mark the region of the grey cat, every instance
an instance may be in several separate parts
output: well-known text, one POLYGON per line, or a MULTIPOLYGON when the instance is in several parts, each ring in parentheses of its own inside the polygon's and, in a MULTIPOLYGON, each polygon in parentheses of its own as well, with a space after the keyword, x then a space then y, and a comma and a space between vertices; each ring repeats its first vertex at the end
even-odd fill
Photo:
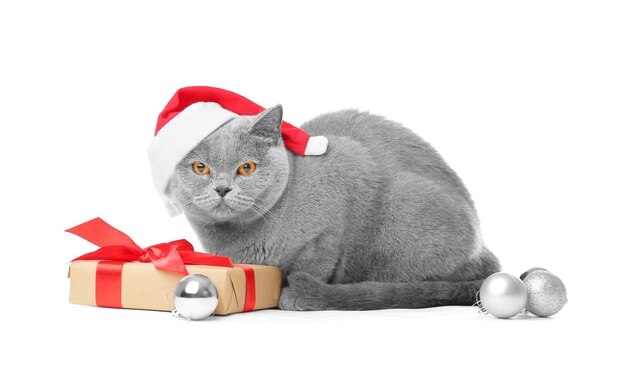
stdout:
POLYGON ((329 138, 328 152, 320 157, 301 157, 286 150, 281 139, 282 108, 279 104, 256 116, 240 116, 222 126, 197 145, 178 165, 168 188, 208 252, 230 256, 234 262, 273 265, 282 268, 285 280, 279 307, 288 310, 364 310, 394 308, 417 308, 444 305, 471 305, 483 279, 500 269, 497 259, 483 244, 473 203, 468 192, 457 175, 428 143, 401 125, 370 113, 348 110, 322 115, 301 126, 312 135, 323 135, 329 138))

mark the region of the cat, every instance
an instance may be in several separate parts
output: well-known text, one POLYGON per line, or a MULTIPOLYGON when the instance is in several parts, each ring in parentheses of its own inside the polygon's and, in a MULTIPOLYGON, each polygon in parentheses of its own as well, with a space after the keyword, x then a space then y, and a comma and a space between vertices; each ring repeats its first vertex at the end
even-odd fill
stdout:
POLYGON ((498 258, 484 246, 473 201, 461 180, 432 147, 410 130, 397 123, 367 112, 348 110, 320 115, 301 126, 312 135, 323 135, 329 138, 328 152, 320 157, 300 156, 285 149, 281 136, 282 108, 279 104, 255 116, 240 116, 225 124, 203 140, 178 164, 167 189, 184 213, 207 252, 230 256, 234 262, 273 265, 282 268, 284 278, 279 307, 286 310, 364 310, 394 308, 418 308, 445 305, 470 305, 475 302, 482 280, 500 269, 498 258))

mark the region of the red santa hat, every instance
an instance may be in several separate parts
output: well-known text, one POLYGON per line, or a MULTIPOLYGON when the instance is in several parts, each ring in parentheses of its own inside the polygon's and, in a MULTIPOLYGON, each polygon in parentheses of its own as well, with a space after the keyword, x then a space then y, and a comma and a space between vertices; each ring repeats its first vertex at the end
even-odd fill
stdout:
MULTIPOLYGON (((176 166, 196 145, 222 125, 240 115, 257 115, 266 109, 238 94, 219 88, 203 86, 181 88, 177 91, 159 115, 154 136, 149 146, 148 154, 155 186, 165 201, 169 211, 172 216, 180 214, 180 210, 166 192, 169 181, 174 172, 176 166)), ((326 137, 320 136, 312 136, 283 120, 281 127, 282 138, 287 149, 302 156, 309 155, 320 155, 326 152, 328 141, 326 137)))

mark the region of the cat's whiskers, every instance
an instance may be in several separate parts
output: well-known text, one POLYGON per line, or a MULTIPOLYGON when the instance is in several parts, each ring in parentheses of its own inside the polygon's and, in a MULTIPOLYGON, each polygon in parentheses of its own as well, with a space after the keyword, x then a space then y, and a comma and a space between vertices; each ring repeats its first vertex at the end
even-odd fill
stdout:
POLYGON ((235 197, 240 200, 242 201, 246 201, 252 203, 254 202, 254 199, 250 197, 240 194, 236 194, 235 197))
POLYGON ((256 213, 262 217, 267 221, 269 222, 269 220, 268 218, 260 208, 256 204, 252 204, 250 208, 252 210, 256 213))
POLYGON ((210 193, 206 193, 206 194, 199 195, 193 198, 194 201, 202 201, 207 199, 207 198, 215 200, 219 199, 215 196, 216 195, 210 193))
POLYGON ((251 203, 243 201, 242 200, 237 198, 238 197, 233 197, 226 200, 225 201, 228 205, 228 203, 232 203, 244 206, 245 207, 249 207, 251 203))
POLYGON ((248 207, 254 212, 265 219, 265 220, 269 222, 269 218, 265 215, 269 212, 262 208, 259 204, 255 202, 255 199, 241 194, 235 194, 233 200, 234 202, 239 201, 238 203, 248 207))
POLYGON ((265 216, 272 214, 272 211, 269 209, 263 206, 262 205, 262 204, 258 202, 254 202, 251 207, 257 211, 257 213, 261 214, 265 219, 269 221, 269 219, 265 216))
POLYGON ((193 198, 196 205, 202 206, 204 207, 209 206, 215 203, 220 200, 217 198, 213 198, 205 197, 201 198, 199 197, 195 197, 197 198, 193 198))
POLYGON ((252 198, 247 197, 240 194, 234 194, 230 199, 233 201, 237 202, 240 204, 248 206, 252 203, 252 198))

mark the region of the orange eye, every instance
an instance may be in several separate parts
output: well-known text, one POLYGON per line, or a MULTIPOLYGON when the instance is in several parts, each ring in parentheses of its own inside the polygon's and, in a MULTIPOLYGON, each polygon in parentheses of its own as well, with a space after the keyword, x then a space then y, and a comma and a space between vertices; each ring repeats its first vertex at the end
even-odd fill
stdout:
POLYGON ((192 168, 195 173, 199 175, 206 175, 210 173, 210 168, 204 164, 200 162, 193 162, 192 164, 192 168))
POLYGON ((237 171, 239 175, 247 176, 251 174, 255 171, 256 167, 256 163, 252 162, 247 162, 239 166, 237 171))

